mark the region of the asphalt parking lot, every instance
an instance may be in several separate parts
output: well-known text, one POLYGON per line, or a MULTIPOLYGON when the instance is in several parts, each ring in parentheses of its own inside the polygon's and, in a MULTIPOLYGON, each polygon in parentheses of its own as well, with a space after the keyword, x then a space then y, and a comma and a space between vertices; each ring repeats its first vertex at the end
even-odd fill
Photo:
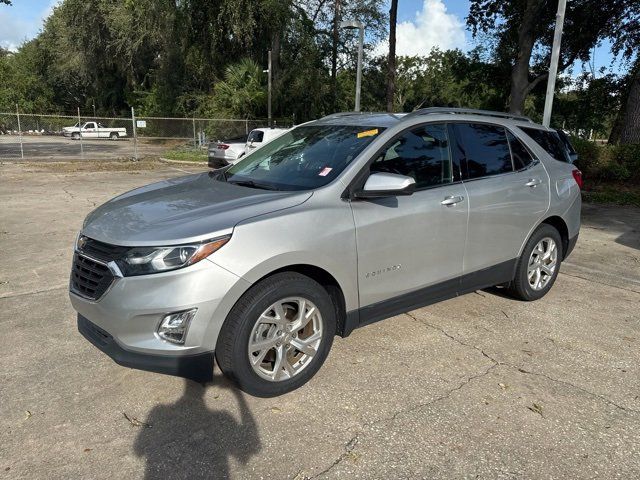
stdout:
POLYGON ((270 478, 274 479, 349 478, 372 479, 413 478, 640 478, 640 208, 584 206, 581 236, 550 294, 535 303, 517 302, 493 290, 481 291, 412 312, 357 330, 347 339, 337 339, 325 365, 307 386, 279 398, 257 399, 238 392, 217 374, 214 382, 204 387, 176 378, 126 369, 117 365, 78 335, 67 292, 72 243, 85 215, 97 205, 126 189, 196 170, 180 165, 146 162, 139 164, 88 165, 0 164, 0 362, 0 478, 270 478))
MULTIPOLYGON (((0 140, 0 160, 20 159, 23 153, 25 158, 44 161, 59 160, 80 160, 84 159, 99 160, 106 160, 134 158, 134 143, 132 138, 123 138, 115 141, 107 139, 84 139, 82 145, 79 140, 74 140, 68 137, 48 135, 25 135, 22 139, 22 152, 19 137, 12 135, 1 135, 0 140)), ((138 158, 160 155, 167 148, 164 142, 151 139, 138 139, 138 158)), ((172 140, 171 143, 184 143, 183 139, 172 140)))

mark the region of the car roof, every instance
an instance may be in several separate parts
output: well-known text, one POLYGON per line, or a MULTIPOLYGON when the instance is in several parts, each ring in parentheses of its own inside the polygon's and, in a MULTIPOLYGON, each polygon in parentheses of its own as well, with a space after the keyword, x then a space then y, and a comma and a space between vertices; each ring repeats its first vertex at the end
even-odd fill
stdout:
POLYGON ((533 128, 545 131, 555 131, 548 127, 535 123, 526 116, 494 111, 472 109, 441 107, 430 107, 421 109, 408 113, 364 112, 342 112, 326 116, 308 124, 369 126, 390 127, 410 118, 423 117, 427 119, 430 114, 441 117, 444 115, 461 116, 466 122, 474 118, 480 121, 489 121, 493 120, 499 123, 528 128, 533 128))
POLYGON ((266 132, 271 131, 275 132, 279 132, 288 130, 287 128, 271 127, 259 127, 261 128, 256 128, 251 131, 257 131, 266 132))
POLYGON ((340 125, 367 126, 390 127, 400 122, 402 118, 405 114, 396 114, 373 112, 343 112, 324 117, 311 123, 318 125, 340 125))

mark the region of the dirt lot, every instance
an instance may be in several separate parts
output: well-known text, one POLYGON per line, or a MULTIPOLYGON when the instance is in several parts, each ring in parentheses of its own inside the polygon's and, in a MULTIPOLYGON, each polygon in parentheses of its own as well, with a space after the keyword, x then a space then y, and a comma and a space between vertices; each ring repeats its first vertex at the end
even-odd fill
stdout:
POLYGON ((79 336, 66 291, 72 243, 85 215, 98 204, 132 187, 182 174, 187 167, 147 162, 142 164, 105 164, 96 172, 88 165, 0 164, 0 326, 0 478, 271 478, 275 479, 332 478, 640 478, 640 209, 585 206, 581 238, 549 296, 529 304, 506 298, 493 291, 481 291, 368 326, 336 342, 326 364, 308 386, 280 398, 260 399, 242 395, 219 376, 206 388, 175 378, 121 368, 79 336))

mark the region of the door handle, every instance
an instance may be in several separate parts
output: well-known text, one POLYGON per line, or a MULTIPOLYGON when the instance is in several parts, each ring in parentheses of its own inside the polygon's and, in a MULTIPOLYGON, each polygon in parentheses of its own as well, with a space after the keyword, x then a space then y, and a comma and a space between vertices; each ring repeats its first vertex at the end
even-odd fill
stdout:
POLYGON ((542 183, 543 182, 539 179, 529 179, 529 180, 525 185, 529 187, 534 188, 542 183))
POLYGON ((463 201, 465 197, 459 196, 447 196, 442 202, 441 200, 441 204, 447 206, 452 206, 463 201))

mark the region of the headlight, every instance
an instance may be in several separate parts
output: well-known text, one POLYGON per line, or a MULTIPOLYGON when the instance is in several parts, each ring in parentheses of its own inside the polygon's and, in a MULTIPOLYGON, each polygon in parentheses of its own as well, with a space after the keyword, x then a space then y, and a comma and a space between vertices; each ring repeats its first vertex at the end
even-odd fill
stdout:
POLYGON ((173 270, 185 267, 196 263, 207 257, 216 251, 229 241, 230 235, 217 239, 202 243, 162 247, 136 247, 129 250, 117 262, 122 271, 125 276, 131 276, 155 273, 173 270))

